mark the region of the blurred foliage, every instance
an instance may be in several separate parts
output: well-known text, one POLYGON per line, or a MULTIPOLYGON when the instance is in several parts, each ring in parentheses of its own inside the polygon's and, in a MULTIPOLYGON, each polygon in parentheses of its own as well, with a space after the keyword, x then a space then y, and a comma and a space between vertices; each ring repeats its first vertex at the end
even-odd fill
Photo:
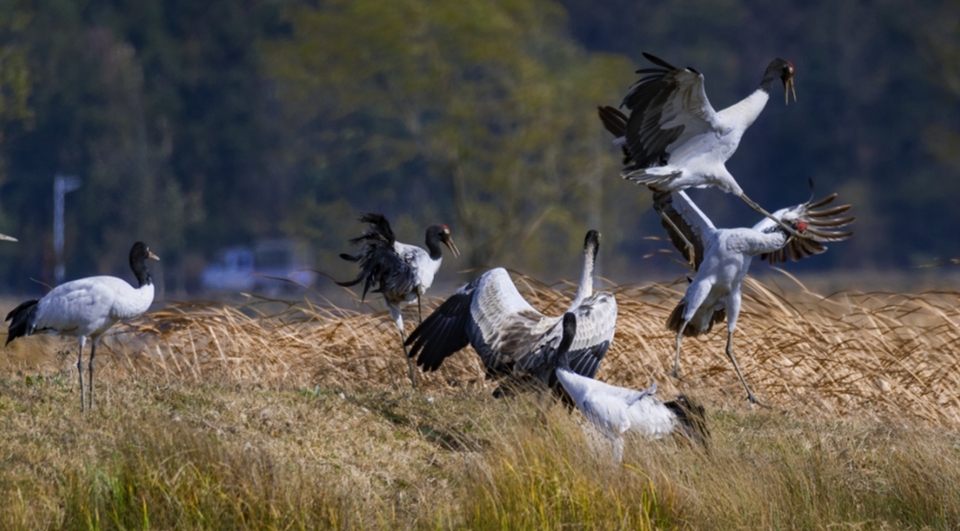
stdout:
MULTIPOLYGON (((583 232, 596 227, 604 234, 603 274, 628 280, 673 266, 641 257, 662 244, 643 241, 662 233, 657 217, 648 212, 649 194, 617 178, 619 156, 595 116, 596 105, 616 104, 633 81, 642 50, 705 73, 711 102, 720 109, 753 90, 769 60, 780 55, 796 64, 799 101, 785 108, 775 97, 728 165, 750 196, 772 209, 807 199, 807 177, 814 177, 820 196, 835 191, 856 207, 856 237, 801 267, 902 267, 960 253, 960 242, 948 231, 960 222, 960 181, 953 177, 960 166, 960 39, 955 0, 908 4, 883 0, 856 2, 664 1, 504 0, 449 3, 435 0, 357 1, 257 0, 192 3, 140 0, 13 0, 0 4, 0 231, 21 237, 21 244, 0 246, 0 280, 17 291, 37 291, 30 278, 48 282, 52 274, 52 180, 57 173, 78 175, 84 186, 67 198, 67 277, 103 272, 126 274, 126 254, 133 240, 145 239, 165 258, 158 275, 169 288, 183 289, 200 264, 224 246, 283 235, 307 239, 317 248, 318 269, 343 276, 349 267, 335 257, 362 227, 355 220, 361 211, 385 212, 402 241, 421 243, 426 225, 447 222, 465 255, 450 270, 479 265, 505 265, 549 278, 573 277, 583 232)), ((733 197, 707 189, 695 197, 720 226, 753 224, 754 214, 733 197)))
POLYGON ((592 103, 610 99, 629 80, 630 64, 620 57, 586 53, 565 35, 565 12, 550 1, 505 0, 464 4, 432 0, 404 0, 385 4, 376 0, 323 2, 318 8, 296 5, 284 13, 292 28, 290 38, 264 46, 290 124, 296 124, 298 140, 309 148, 291 156, 304 166, 314 165, 315 178, 305 182, 306 208, 314 211, 289 230, 306 236, 318 226, 331 228, 341 242, 345 234, 320 206, 325 198, 345 199, 356 209, 383 210, 400 226, 399 234, 419 244, 426 224, 447 221, 471 265, 496 263, 521 264, 541 270, 558 261, 570 261, 572 245, 556 245, 601 224, 606 203, 600 182, 616 172, 616 160, 603 155, 592 103))

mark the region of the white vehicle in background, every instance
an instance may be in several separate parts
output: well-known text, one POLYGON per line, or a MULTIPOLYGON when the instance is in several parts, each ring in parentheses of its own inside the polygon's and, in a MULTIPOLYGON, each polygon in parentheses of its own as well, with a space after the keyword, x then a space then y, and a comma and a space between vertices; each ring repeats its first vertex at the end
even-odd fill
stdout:
POLYGON ((218 262, 205 267, 201 275, 201 285, 204 290, 213 291, 234 291, 276 294, 282 291, 294 291, 303 287, 312 287, 318 275, 312 270, 313 264, 312 254, 308 245, 303 242, 288 239, 260 240, 253 247, 245 246, 238 246, 222 249, 218 262))

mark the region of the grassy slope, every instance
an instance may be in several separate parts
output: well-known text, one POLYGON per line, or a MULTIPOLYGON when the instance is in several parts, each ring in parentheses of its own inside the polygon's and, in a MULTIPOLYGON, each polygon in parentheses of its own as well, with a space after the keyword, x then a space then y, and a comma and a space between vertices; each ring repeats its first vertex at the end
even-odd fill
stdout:
MULTIPOLYGON (((609 462, 606 443, 581 430, 580 417, 553 406, 542 412, 534 398, 495 402, 472 353, 453 357, 438 373, 421 377, 422 393, 406 392, 406 372, 391 325, 381 316, 301 306, 289 309, 182 305, 156 312, 132 326, 119 326, 98 355, 97 411, 80 416, 72 342, 44 336, 14 341, 0 360, 0 529, 397 528, 529 529, 589 528, 804 529, 833 527, 947 529, 960 527, 960 393, 960 293, 934 293, 919 295, 838 293, 826 299, 807 292, 775 293, 755 283, 736 338, 740 360, 755 391, 778 408, 772 411, 754 411, 742 403, 742 391, 722 353, 724 329, 684 344, 682 390, 700 398, 707 407, 713 441, 709 455, 675 441, 629 443, 623 467, 609 462)), ((671 362, 672 337, 661 325, 678 296, 671 288, 649 286, 617 289, 620 312, 617 337, 598 377, 635 388, 657 379, 665 397, 679 390, 663 373, 671 362)), ((534 306, 558 315, 571 294, 519 279, 534 306)))
POLYGON ((495 401, 483 393, 469 391, 434 397, 400 391, 272 390, 243 386, 159 385, 146 381, 121 380, 102 383, 100 409, 87 417, 78 414, 73 380, 22 378, 0 379, 0 527, 7 529, 66 528, 86 529, 173 528, 468 528, 472 529, 649 528, 823 528, 834 524, 947 529, 960 523, 960 441, 955 433, 914 426, 890 426, 874 421, 799 420, 776 412, 714 409, 710 416, 713 445, 707 455, 681 441, 633 442, 619 468, 607 459, 607 442, 591 437, 558 405, 541 412, 535 400, 495 401))

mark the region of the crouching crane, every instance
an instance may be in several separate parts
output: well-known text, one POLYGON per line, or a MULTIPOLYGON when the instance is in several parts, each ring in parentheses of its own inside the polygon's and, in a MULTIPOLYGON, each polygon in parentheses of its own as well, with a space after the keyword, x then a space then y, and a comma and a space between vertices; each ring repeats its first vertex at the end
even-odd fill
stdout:
POLYGON ((706 426, 703 407, 695 404, 683 394, 671 401, 664 402, 654 396, 657 389, 656 382, 649 388, 641 391, 615 386, 578 374, 569 365, 569 349, 577 333, 578 321, 575 314, 569 312, 563 316, 561 341, 558 347, 556 374, 557 379, 564 389, 587 419, 612 442, 614 458, 621 462, 624 446, 623 435, 631 431, 649 439, 659 439, 671 433, 677 433, 706 448, 710 436, 706 426))

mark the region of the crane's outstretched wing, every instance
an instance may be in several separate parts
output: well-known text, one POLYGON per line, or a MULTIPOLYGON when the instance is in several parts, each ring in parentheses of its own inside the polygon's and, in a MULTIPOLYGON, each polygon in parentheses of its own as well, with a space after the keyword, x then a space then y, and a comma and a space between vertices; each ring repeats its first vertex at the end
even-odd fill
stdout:
POLYGON ((698 270, 704 258, 706 249, 717 231, 711 220, 701 211, 684 191, 669 193, 659 193, 654 196, 655 208, 672 222, 674 227, 664 219, 662 223, 674 245, 689 263, 690 261, 689 250, 683 241, 683 237, 694 246, 695 270, 698 270), (679 235, 676 228, 682 233, 679 235))
MULTIPOLYGON (((476 350, 490 376, 497 377, 509 374, 518 378, 532 375, 551 386, 556 382, 552 374, 562 333, 561 318, 544 316, 523 299, 506 270, 497 267, 460 289, 427 318, 407 339, 410 354, 425 371, 436 370, 445 359, 469 344, 476 350)), ((592 377, 596 372, 613 339, 617 313, 616 300, 612 294, 599 292, 586 299, 573 311, 577 314, 579 325, 569 352, 570 367, 577 373, 592 377)))
POLYGON ((624 133, 626 151, 632 164, 623 170, 622 174, 626 177, 635 171, 668 164, 672 157, 680 155, 697 143, 696 138, 701 135, 712 134, 723 130, 722 121, 710 104, 704 90, 702 74, 690 68, 679 69, 652 55, 646 53, 642 54, 656 66, 636 71, 643 76, 629 91, 620 106, 631 110, 624 133))
MULTIPOLYGON (((569 370, 581 376, 589 378, 594 377, 613 340, 618 309, 615 297, 611 293, 598 292, 585 300, 578 306, 569 310, 577 316, 577 331, 567 354, 569 370)), ((558 361, 557 357, 563 333, 562 317, 548 318, 552 322, 552 326, 528 348, 526 353, 516 362, 510 378, 517 381, 538 380, 550 388, 555 388, 558 383, 555 369, 558 361)))
MULTIPOLYGON (((842 241, 852 236, 853 232, 837 230, 854 222, 856 218, 852 216, 843 216, 850 210, 851 204, 826 207, 839 195, 835 193, 815 202, 810 201, 776 211, 771 215, 788 223, 805 222, 807 227, 803 238, 792 238, 786 246, 775 252, 761 255, 760 260, 769 260, 770 264, 785 263, 789 260, 795 261, 824 252, 828 249, 823 243, 842 241)), ((775 224, 773 220, 765 218, 753 227, 754 230, 763 231, 773 228, 775 224)))
POLYGON ((423 322, 407 339, 406 344, 411 347, 409 353, 426 372, 436 370, 446 359, 470 343, 477 352, 490 376, 501 375, 510 371, 516 361, 553 323, 556 319, 547 318, 527 303, 516 289, 506 270, 497 268, 487 272, 472 282, 460 288, 423 322))

